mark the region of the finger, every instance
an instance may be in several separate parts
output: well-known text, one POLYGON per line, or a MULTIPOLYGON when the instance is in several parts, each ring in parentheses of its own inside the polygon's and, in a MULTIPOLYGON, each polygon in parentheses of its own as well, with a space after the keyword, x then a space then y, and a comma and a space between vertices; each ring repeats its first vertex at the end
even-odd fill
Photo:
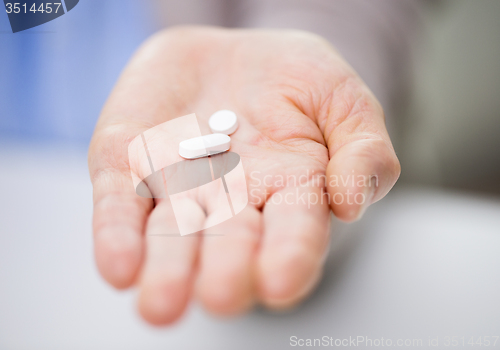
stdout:
MULTIPOLYGON (((192 93, 184 85, 172 83, 180 80, 179 70, 170 68, 179 66, 175 55, 156 54, 156 50, 164 50, 169 45, 160 44, 168 38, 161 36, 156 36, 141 48, 124 71, 112 94, 104 107, 96 127, 89 151, 89 166, 94 186, 94 230, 96 263, 104 278, 115 287, 122 288, 128 287, 134 282, 143 257, 144 243, 141 237, 143 233, 147 217, 153 206, 153 200, 138 197, 134 191, 134 184, 130 178, 141 173, 129 161, 128 147, 131 141, 142 132, 167 120, 169 116, 183 115, 184 101, 192 99, 192 93)), ((181 57, 178 61, 185 62, 185 57, 181 57)), ((190 69, 183 72, 189 75, 190 69)))
POLYGON ((397 181, 400 173, 400 165, 386 129, 384 114, 379 103, 359 78, 351 78, 337 90, 331 102, 327 118, 322 127, 329 150, 330 159, 327 169, 327 187, 331 207, 335 215, 340 219, 346 221, 354 221, 361 217, 369 205, 384 197, 397 181))
POLYGON ((399 163, 393 150, 383 140, 358 140, 342 147, 335 154, 331 159, 327 168, 327 178, 329 182, 328 190, 332 209, 335 215, 340 219, 348 222, 360 219, 366 210, 368 206, 384 197, 397 181, 400 171, 399 163))
POLYGON ((143 233, 146 219, 153 205, 152 200, 140 197, 133 191, 133 186, 130 177, 117 171, 104 171, 92 176, 94 199, 94 214, 93 218, 94 248, 97 266, 102 276, 116 288, 126 288, 133 284, 142 262, 143 252, 143 233))
POLYGON ((273 194, 266 203, 264 210, 264 234, 261 248, 257 263, 257 272, 258 294, 262 302, 271 308, 282 308, 292 306, 297 303, 309 293, 319 279, 328 243, 329 223, 329 210, 327 202, 321 187, 308 184, 303 186, 286 188, 273 194))
MULTIPOLYGON (((231 315, 241 313, 249 309, 254 303, 255 286, 254 281, 254 265, 256 252, 261 232, 262 214, 254 207, 248 205, 245 209, 229 220, 205 230, 200 262, 200 272, 196 288, 198 297, 206 309, 215 314, 224 315, 231 315)), ((209 215, 207 221, 208 225, 211 219, 209 215)))
MULTIPOLYGON (((188 303, 192 291, 199 240, 199 234, 180 236, 170 201, 166 199, 160 201, 151 214, 147 225, 146 248, 147 253, 143 270, 141 274, 139 298, 138 304, 140 313, 145 320, 155 325, 162 325, 172 323, 182 315, 188 303)), ((183 210, 190 212, 192 221, 200 228, 206 218, 200 206, 193 200, 186 198, 181 204, 183 210)))

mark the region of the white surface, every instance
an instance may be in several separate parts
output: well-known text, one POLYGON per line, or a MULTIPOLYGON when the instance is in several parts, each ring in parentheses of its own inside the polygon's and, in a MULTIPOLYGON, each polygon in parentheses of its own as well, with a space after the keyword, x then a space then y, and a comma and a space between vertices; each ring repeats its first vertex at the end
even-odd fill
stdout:
POLYGON ((224 134, 217 133, 215 134, 211 134, 186 140, 179 143, 179 155, 184 158, 189 159, 194 159, 224 152, 230 149, 230 137, 224 134))
POLYGON ((136 315, 134 292, 116 292, 106 285, 98 275, 93 261, 91 228, 92 202, 84 151, 32 148, 2 145, 0 152, 0 349, 121 349, 287 349, 290 336, 312 338, 326 335, 338 338, 361 335, 376 338, 423 338, 439 336, 441 345, 445 336, 473 336, 500 335, 500 200, 428 189, 400 189, 368 211, 366 218, 354 225, 334 224, 335 237, 325 271, 325 277, 316 293, 298 309, 286 314, 274 314, 259 310, 247 316, 230 320, 213 319, 194 305, 185 318, 174 328, 156 329, 145 325, 136 315))
POLYGON ((233 111, 227 110, 221 110, 214 113, 209 119, 209 126, 213 133, 222 133, 227 135, 231 135, 236 131, 238 127, 238 123, 237 116, 233 111))

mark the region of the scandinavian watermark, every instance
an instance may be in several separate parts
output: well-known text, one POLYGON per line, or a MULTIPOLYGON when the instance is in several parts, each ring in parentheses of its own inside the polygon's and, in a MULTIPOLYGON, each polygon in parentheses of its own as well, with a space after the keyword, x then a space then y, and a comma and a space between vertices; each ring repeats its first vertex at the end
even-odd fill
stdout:
POLYGON ((335 175, 317 174, 308 170, 300 175, 264 174, 259 171, 254 171, 250 172, 249 191, 250 203, 256 206, 261 206, 265 200, 274 204, 284 204, 289 205, 298 204, 307 205, 309 208, 318 204, 339 205, 343 204, 354 205, 364 205, 371 197, 379 185, 379 178, 376 174, 371 175, 355 174, 353 170, 351 174, 341 175, 335 175), (294 189, 292 192, 288 191, 284 194, 277 190, 285 187, 294 189), (321 189, 318 191, 304 191, 303 189, 308 187, 321 189), (273 195, 267 199, 268 192, 273 192, 273 195), (325 190, 328 186, 331 191, 325 190), (339 189, 346 189, 342 191, 339 189))

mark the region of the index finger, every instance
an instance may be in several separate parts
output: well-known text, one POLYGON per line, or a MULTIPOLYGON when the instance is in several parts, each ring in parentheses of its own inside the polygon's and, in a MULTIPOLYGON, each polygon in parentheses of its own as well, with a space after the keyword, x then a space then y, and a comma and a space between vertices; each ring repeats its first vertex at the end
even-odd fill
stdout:
POLYGON ((133 284, 142 264, 144 247, 143 234, 147 217, 153 206, 153 200, 140 197, 134 192, 130 176, 117 171, 108 169, 96 173, 92 177, 94 201, 93 231, 94 235, 94 249, 97 266, 102 276, 112 285, 117 288, 126 288, 133 284))

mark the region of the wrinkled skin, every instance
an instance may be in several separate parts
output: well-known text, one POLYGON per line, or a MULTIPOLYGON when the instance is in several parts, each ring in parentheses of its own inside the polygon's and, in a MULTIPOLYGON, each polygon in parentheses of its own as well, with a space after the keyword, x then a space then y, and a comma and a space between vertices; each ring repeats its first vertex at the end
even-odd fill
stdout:
MULTIPOLYGON (((286 308, 296 305, 310 293, 320 277, 328 245, 330 209, 341 220, 349 222, 360 218, 367 206, 385 196, 399 176, 400 167, 385 127, 383 111, 374 96, 352 69, 328 43, 315 35, 298 31, 232 30, 196 27, 170 29, 156 35, 146 42, 131 61, 113 91, 98 122, 89 151, 89 167, 94 190, 94 237, 96 262, 102 276, 113 286, 120 289, 136 285, 139 289, 139 310, 144 319, 155 325, 170 324, 180 317, 191 299, 196 299, 209 311, 218 315, 231 315, 244 312, 257 302, 272 308, 286 308), (249 186, 253 189, 249 205, 237 216, 205 231, 216 235, 195 234, 181 237, 161 235, 175 224, 169 201, 141 198, 135 194, 130 175, 127 148, 130 141, 142 132, 170 119, 196 112, 204 134, 210 132, 206 127, 208 116, 220 109, 231 109, 239 115, 240 127, 232 137, 231 150, 241 156, 249 186), (281 175, 312 179, 312 174, 327 176, 325 181, 310 181, 306 186, 275 181, 281 175), (297 199, 302 193, 322 195, 323 191, 336 200, 305 204, 297 199), (376 179, 370 186, 350 181, 332 183, 329 179, 339 179, 350 175, 376 179), (358 198, 366 198, 365 204, 358 205, 352 198, 359 193, 358 198), (288 202, 274 200, 286 197, 288 202), (257 171, 253 180, 248 176, 257 171)), ((210 220, 210 212, 201 201, 195 205, 203 209, 201 220, 210 220)))

